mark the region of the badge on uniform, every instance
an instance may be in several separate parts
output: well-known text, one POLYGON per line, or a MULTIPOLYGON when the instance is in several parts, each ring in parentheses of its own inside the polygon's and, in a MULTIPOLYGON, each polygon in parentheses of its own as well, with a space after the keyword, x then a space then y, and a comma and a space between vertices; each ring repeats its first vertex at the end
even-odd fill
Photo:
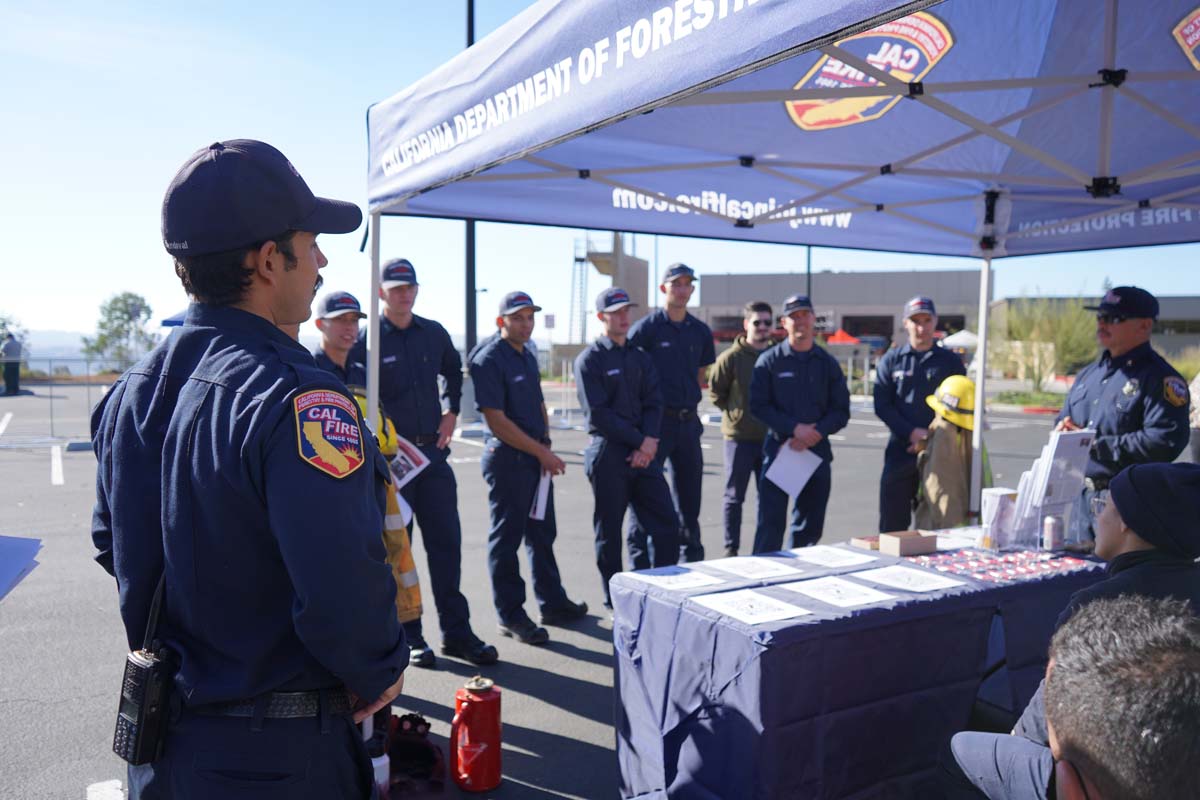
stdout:
POLYGON ((327 390, 313 390, 297 395, 294 400, 299 455, 303 460, 319 470, 335 478, 344 478, 359 468, 363 462, 363 445, 358 416, 353 402, 338 392, 327 390))
POLYGON ((1181 407, 1187 405, 1189 401, 1189 390, 1187 385, 1182 378, 1175 376, 1169 376, 1164 379, 1163 391, 1164 397, 1168 403, 1176 407, 1181 407))
POLYGON ((1140 387, 1137 379, 1129 379, 1122 388, 1123 395, 1132 396, 1136 394, 1140 387))

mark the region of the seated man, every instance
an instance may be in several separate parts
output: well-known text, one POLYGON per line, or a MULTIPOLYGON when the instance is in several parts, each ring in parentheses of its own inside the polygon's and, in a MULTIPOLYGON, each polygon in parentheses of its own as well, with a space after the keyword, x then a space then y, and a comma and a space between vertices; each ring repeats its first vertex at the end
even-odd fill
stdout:
MULTIPOLYGON (((1095 600, 1130 594, 1189 601, 1194 612, 1200 612, 1200 537, 1200 466, 1194 464, 1136 464, 1117 474, 1107 491, 1095 495, 1096 555, 1108 562, 1106 579, 1076 593, 1058 619, 1059 628, 1080 609, 1095 600)), ((1043 687, 1039 687, 1011 735, 965 732, 954 735, 950 748, 954 760, 944 760, 946 789, 950 797, 1046 798, 1053 767, 1045 721, 1043 687)))
POLYGON ((1054 786, 1059 800, 1182 800, 1200 798, 1200 620, 1184 601, 1131 596, 1097 601, 1078 611, 1053 637, 1045 686, 1046 712, 1054 761, 1054 786))

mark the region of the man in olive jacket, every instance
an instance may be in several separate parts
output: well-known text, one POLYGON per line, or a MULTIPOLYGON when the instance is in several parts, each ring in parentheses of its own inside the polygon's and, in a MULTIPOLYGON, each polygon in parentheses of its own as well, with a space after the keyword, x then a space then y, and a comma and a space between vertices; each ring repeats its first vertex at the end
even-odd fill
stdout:
POLYGON ((710 400, 722 411, 722 433, 725 439, 725 481, 724 504, 725 556, 729 557, 738 555, 743 504, 750 475, 754 474, 757 487, 762 465, 762 446, 767 427, 749 414, 749 386, 754 365, 758 357, 772 342, 770 334, 774 323, 773 310, 769 303, 759 301, 746 304, 744 311, 745 334, 737 337, 733 346, 721 354, 709 371, 710 400))

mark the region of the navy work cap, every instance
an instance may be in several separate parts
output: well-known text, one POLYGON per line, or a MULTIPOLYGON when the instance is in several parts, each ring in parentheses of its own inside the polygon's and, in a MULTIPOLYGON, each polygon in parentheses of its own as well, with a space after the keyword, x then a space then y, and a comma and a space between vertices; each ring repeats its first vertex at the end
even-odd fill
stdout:
POLYGON ((905 305, 903 314, 904 319, 908 319, 917 314, 922 313, 926 313, 932 315, 936 315, 935 307, 931 298, 923 296, 915 296, 908 301, 905 305))
POLYGON ((596 299, 596 307, 598 312, 612 312, 625 307, 632 307, 638 305, 632 302, 628 294, 624 289, 617 287, 612 287, 600 293, 596 299))
POLYGON ((667 267, 663 274, 661 283, 668 284, 679 278, 690 278, 694 281, 698 280, 692 268, 682 263, 674 263, 667 267))
POLYGON ((273 146, 256 140, 239 139, 216 143, 195 152, 172 179, 162 204, 161 229, 165 249, 174 256, 199 256, 247 248, 291 231, 318 233, 350 233, 360 226, 363 214, 354 203, 316 197, 287 158, 273 146))
POLYGON ((1153 463, 1135 465, 1125 468, 1112 479, 1109 486, 1110 495, 1124 523, 1138 536, 1162 550, 1194 560, 1200 557, 1200 529, 1196 526, 1200 515, 1200 465, 1185 463, 1153 463))
POLYGON ((1134 286, 1121 286, 1110 289, 1104 296, 1099 304, 1094 306, 1085 306, 1085 309, 1128 318, 1147 318, 1156 319, 1159 313, 1159 305, 1157 300, 1152 294, 1145 290, 1134 286))
POLYGON ((361 311, 360 302, 348 292, 340 291, 326 294, 319 303, 317 317, 319 319, 328 319, 353 313, 359 320, 368 316, 361 311))
POLYGON ((520 291, 516 291, 508 294, 504 297, 499 306, 499 316, 508 316, 523 308, 530 308, 535 312, 540 312, 542 308, 534 304, 531 298, 527 293, 520 291))
POLYGON ((413 265, 405 258, 396 258, 385 263, 381 272, 381 286, 384 290, 403 285, 419 285, 413 265))
POLYGON ((808 296, 800 294, 795 294, 786 298, 783 303, 783 310, 781 316, 789 316, 794 312, 802 309, 806 309, 812 311, 813 307, 808 296))

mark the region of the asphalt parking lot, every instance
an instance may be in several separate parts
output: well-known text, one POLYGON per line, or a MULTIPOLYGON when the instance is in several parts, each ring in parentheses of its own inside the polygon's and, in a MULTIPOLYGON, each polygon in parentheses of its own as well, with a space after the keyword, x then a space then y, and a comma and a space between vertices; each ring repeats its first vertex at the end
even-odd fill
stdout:
MULTIPOLYGON (((92 784, 124 778, 124 766, 110 751, 113 720, 125 651, 113 580, 93 562, 89 531, 96 460, 88 449, 69 449, 64 438, 85 439, 88 401, 99 397, 97 388, 38 386, 20 397, 0 399, 0 535, 38 538, 43 543, 38 566, 0 605, 0 798, 85 798, 92 784), (55 403, 55 437, 49 436, 49 403, 55 403)), ((600 607, 601 589, 593 558, 591 524, 592 496, 581 466, 585 432, 569 428, 555 431, 555 449, 568 465, 567 474, 555 482, 559 538, 555 549, 568 593, 593 608, 589 618, 569 628, 552 628, 548 646, 529 647, 497 635, 486 565, 487 500, 479 465, 480 444, 466 439, 451 446, 464 534, 463 583, 477 633, 500 649, 501 664, 483 668, 441 657, 435 670, 410 669, 398 710, 417 710, 432 722, 435 739, 444 745, 452 714, 454 691, 478 671, 494 679, 503 692, 504 783, 486 797, 503 798, 600 798, 616 796, 610 623, 600 607)), ((824 542, 836 542, 876 530, 878 480, 887 433, 866 404, 859 402, 846 429, 834 437, 833 487, 824 542)), ((1039 451, 1050 429, 1050 418, 997 413, 986 437, 998 485, 1013 485, 1039 451)), ((704 547, 711 558, 721 556, 722 442, 717 426, 705 427, 705 474, 701 522, 704 547)), ((751 539, 756 498, 751 487, 743 525, 743 553, 751 539)), ((430 643, 437 644, 436 618, 426 596, 425 627, 430 643)), ((414 537, 418 570, 425 574, 420 535, 414 537)), ((537 618, 532 596, 526 607, 537 618)), ((459 796, 451 784, 445 796, 459 796)))

